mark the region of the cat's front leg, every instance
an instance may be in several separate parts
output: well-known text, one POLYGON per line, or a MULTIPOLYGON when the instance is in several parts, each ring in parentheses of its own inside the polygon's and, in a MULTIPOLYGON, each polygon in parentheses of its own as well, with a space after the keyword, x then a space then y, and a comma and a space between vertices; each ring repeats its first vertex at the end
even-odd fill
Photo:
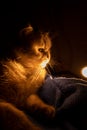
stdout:
POLYGON ((31 95, 27 98, 27 107, 29 111, 37 116, 43 117, 46 118, 53 119, 55 116, 55 108, 54 107, 43 102, 38 95, 33 94, 31 95))
POLYGON ((4 102, 0 102, 0 130, 42 130, 40 128, 35 126, 31 121, 25 114, 24 112, 18 109, 11 104, 9 103, 4 102))

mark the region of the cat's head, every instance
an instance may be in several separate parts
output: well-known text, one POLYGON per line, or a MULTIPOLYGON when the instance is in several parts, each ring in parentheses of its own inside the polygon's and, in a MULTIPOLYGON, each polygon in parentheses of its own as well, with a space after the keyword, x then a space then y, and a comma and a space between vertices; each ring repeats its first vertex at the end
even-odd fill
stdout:
POLYGON ((31 62, 34 66, 35 68, 38 64, 39 65, 43 68, 45 67, 48 62, 49 64, 50 58, 50 52, 51 44, 51 40, 49 36, 49 33, 45 32, 44 33, 40 31, 34 30, 32 26, 30 25, 24 28, 20 31, 20 36, 21 46, 22 44, 21 48, 18 48, 18 50, 16 52, 18 59, 23 63, 28 66, 28 64, 31 64, 31 62))
POLYGON ((22 81, 26 81, 26 78, 27 79, 31 79, 27 81, 29 81, 28 86, 29 86, 31 80, 31 84, 32 83, 34 83, 37 79, 38 81, 38 85, 40 82, 41 84, 44 79, 46 75, 46 70, 45 68, 47 64, 48 64, 50 60, 50 56, 51 40, 49 36, 49 33, 45 32, 44 33, 38 30, 39 31, 32 29, 34 28, 30 25, 22 29, 19 33, 19 38, 15 44, 15 50, 14 48, 15 55, 11 58, 5 63, 3 65, 5 69, 5 76, 7 76, 8 80, 14 81, 17 82, 17 81, 21 83, 22 81))

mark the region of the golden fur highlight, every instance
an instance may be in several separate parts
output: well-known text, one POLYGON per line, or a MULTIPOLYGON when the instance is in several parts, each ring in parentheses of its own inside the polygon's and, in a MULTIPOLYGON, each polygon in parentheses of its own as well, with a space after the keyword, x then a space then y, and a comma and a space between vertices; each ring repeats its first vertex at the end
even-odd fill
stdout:
POLYGON ((2 128, 0 125, 0 129, 4 129, 5 130, 9 129, 18 130, 22 129, 25 130, 38 130, 42 129, 38 127, 32 122, 31 122, 30 118, 27 118, 27 116, 25 113, 26 109, 27 110, 31 113, 36 113, 37 116, 37 110, 39 111, 38 116, 42 114, 43 116, 41 117, 48 117, 53 118, 55 114, 55 110, 53 106, 50 106, 48 105, 44 102, 40 98, 38 94, 39 89, 40 89, 44 82, 47 73, 45 67, 42 67, 41 64, 45 61, 47 61, 48 64, 50 60, 50 52, 51 44, 51 40, 48 34, 49 33, 34 32, 34 29, 29 25, 30 26, 24 28, 20 33, 21 41, 21 47, 18 46, 15 50, 14 48, 15 56, 14 60, 10 58, 10 59, 1 62, 2 75, 0 75, 0 121, 2 121, 2 128), (19 119, 20 120, 15 120, 15 119, 19 119), (15 122, 15 127, 14 124, 14 120, 15 122), (8 113, 9 111, 9 115, 8 113), (8 123, 9 121, 9 125, 8 123))

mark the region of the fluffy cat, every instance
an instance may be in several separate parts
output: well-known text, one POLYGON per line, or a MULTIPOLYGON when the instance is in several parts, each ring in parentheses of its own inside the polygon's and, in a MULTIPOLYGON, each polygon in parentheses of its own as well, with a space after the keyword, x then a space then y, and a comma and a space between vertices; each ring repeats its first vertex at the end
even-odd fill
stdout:
POLYGON ((52 117, 55 115, 55 110, 53 106, 50 106, 46 104, 39 98, 38 93, 37 95, 39 89, 42 85, 43 83, 47 73, 45 68, 46 64, 50 61, 50 55, 51 41, 49 36, 48 33, 43 33, 38 31, 34 31, 31 25, 29 25, 21 30, 20 33, 20 39, 21 47, 19 46, 14 50, 15 54, 15 57, 11 59, 12 58, 2 61, 1 60, 0 67, 1 65, 0 84, 0 129, 8 130, 37 130, 41 129, 32 123, 32 122, 29 118, 25 113, 25 111, 29 111, 31 113, 42 114, 43 116, 52 117))

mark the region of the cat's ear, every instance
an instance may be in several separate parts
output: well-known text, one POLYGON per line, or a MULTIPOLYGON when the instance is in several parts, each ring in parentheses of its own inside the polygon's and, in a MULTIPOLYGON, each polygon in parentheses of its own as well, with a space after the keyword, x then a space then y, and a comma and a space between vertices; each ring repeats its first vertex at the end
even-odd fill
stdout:
POLYGON ((19 32, 19 36, 21 37, 25 37, 29 35, 32 31, 33 33, 33 28, 30 24, 28 25, 19 32))
POLYGON ((31 40, 32 36, 32 35, 34 31, 32 26, 30 25, 32 24, 28 24, 28 25, 19 31, 18 38, 19 42, 23 44, 23 45, 27 43, 28 43, 30 37, 31 40))

